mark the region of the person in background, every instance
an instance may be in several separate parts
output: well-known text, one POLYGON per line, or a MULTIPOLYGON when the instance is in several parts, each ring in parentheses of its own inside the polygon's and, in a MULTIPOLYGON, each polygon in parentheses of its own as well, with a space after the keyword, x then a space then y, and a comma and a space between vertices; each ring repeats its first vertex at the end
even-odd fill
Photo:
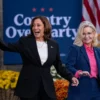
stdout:
POLYGON ((4 42, 0 40, 0 49, 4 51, 16 52, 20 53, 20 54, 22 58, 23 64, 17 84, 15 91, 15 95, 19 96, 21 100, 56 100, 56 97, 54 85, 52 77, 50 73, 50 68, 53 64, 54 65, 58 73, 63 77, 68 80, 72 83, 72 85, 76 86, 78 85, 78 81, 77 78, 74 77, 72 73, 67 70, 67 68, 63 67, 60 59, 59 49, 58 45, 55 41, 51 39, 51 25, 45 16, 37 16, 32 19, 31 26, 30 31, 31 29, 31 34, 25 37, 21 37, 16 43, 4 43, 4 42))
POLYGON ((69 86, 68 99, 66 100, 100 100, 100 84, 99 86, 100 80, 100 49, 97 47, 96 47, 98 43, 97 42, 97 35, 95 26, 90 22, 88 21, 84 21, 82 22, 81 22, 80 26, 79 26, 76 38, 73 44, 70 48, 66 62, 67 68, 73 73, 75 77, 79 79, 79 83, 80 83, 77 87, 69 86))

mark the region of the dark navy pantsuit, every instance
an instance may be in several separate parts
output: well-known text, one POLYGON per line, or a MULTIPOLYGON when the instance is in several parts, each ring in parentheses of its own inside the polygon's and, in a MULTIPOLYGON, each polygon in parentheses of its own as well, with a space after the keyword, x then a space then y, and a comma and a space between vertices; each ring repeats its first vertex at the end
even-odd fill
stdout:
MULTIPOLYGON (((81 76, 79 79, 78 77, 79 81, 79 85, 76 87, 70 85, 69 87, 68 96, 67 100, 100 100, 100 48, 94 47, 93 48, 95 57, 97 65, 98 71, 98 73, 97 78, 91 78, 88 76, 81 76)), ((90 73, 91 71, 89 60, 89 59, 84 46, 79 47, 79 46, 74 45, 70 48, 66 62, 66 65, 69 70, 75 75, 75 74, 78 70, 87 71, 90 73)))

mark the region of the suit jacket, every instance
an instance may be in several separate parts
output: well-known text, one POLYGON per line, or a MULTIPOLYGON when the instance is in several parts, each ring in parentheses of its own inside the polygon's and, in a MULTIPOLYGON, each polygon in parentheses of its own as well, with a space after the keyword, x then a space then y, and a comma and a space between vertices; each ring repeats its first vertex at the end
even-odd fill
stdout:
POLYGON ((68 79, 71 83, 71 80, 73 76, 65 67, 62 67, 62 64, 60 59, 59 50, 58 44, 53 40, 49 39, 47 40, 48 50, 48 58, 46 62, 42 65, 40 59, 37 48, 36 43, 36 41, 33 36, 29 36, 31 37, 21 37, 18 42, 14 43, 10 43, 6 44, 4 42, 0 41, 0 49, 1 49, 5 51, 16 52, 20 53, 21 57, 22 57, 23 65, 17 84, 15 91, 15 93, 17 96, 30 98, 37 94, 39 90, 39 87, 41 83, 42 80, 44 87, 44 88, 47 93, 49 96, 54 98, 55 96, 55 91, 52 77, 50 73, 50 68, 53 64, 54 65, 57 71, 60 75, 66 79, 68 79))
MULTIPOLYGON (((88 57, 84 46, 78 47, 80 46, 72 45, 68 54, 68 56, 66 62, 67 67, 75 76, 75 74, 78 70, 87 71, 90 73, 90 66, 89 59, 88 57)), ((92 87, 91 89, 92 85, 91 82, 90 77, 85 76, 81 76, 79 79, 79 85, 76 87, 74 87, 70 86, 69 89, 69 93, 68 100, 84 100, 85 94, 89 93, 88 94, 88 96, 90 92, 91 94, 92 89, 91 91, 92 87)), ((98 72, 98 81, 100 78, 100 48, 95 47, 93 48, 97 64, 98 72)))

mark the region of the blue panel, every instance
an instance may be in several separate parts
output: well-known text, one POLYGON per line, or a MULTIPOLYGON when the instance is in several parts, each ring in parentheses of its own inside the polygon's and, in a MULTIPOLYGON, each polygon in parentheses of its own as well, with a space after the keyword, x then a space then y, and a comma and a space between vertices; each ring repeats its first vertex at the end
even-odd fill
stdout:
MULTIPOLYGON (((52 37, 59 43, 61 58, 64 64, 65 62, 65 58, 66 58, 69 46, 72 44, 76 34, 77 28, 81 20, 82 12, 82 0, 3 0, 3 21, 4 25, 3 36, 5 42, 16 42, 21 36, 26 35, 30 32, 29 27, 30 29, 30 23, 32 18, 37 15, 42 15, 47 16, 49 20, 52 25, 52 37), (41 9, 42 8, 44 9, 41 9)), ((20 55, 15 53, 4 52, 4 64, 20 64, 22 63, 20 55)))

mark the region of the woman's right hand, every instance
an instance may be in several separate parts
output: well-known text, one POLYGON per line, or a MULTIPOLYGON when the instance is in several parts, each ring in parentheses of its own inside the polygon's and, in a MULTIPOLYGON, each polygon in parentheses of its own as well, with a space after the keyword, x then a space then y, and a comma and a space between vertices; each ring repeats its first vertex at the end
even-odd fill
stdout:
POLYGON ((78 72, 79 76, 90 76, 90 73, 87 71, 82 71, 78 72))

